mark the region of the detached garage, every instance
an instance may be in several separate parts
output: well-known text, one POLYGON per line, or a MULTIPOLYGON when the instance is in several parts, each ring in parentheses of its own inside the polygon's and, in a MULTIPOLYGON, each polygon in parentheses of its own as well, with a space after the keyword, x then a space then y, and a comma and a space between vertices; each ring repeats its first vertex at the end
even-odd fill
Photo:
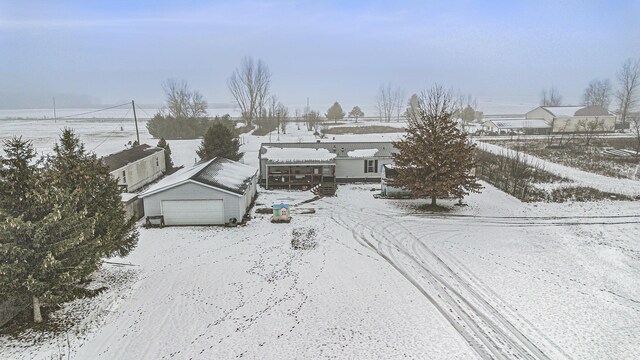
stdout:
POLYGON ((257 180, 257 169, 241 163, 221 158, 215 158, 208 161, 198 163, 191 167, 183 169, 165 178, 139 195, 143 199, 145 216, 163 216, 165 225, 219 225, 234 221, 241 222, 256 194, 257 180))

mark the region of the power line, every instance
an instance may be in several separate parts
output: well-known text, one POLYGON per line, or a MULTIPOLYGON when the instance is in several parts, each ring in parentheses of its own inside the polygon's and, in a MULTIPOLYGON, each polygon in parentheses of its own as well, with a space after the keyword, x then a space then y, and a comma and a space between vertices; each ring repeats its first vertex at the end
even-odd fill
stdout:
MULTIPOLYGON (((120 122, 109 134, 104 140, 91 150, 90 151, 90 152, 94 152, 97 148, 104 144, 117 130, 124 122, 125 121, 128 114, 131 110, 131 108, 129 108, 126 113, 125 115, 120 122)), ((129 103, 126 104, 129 105, 129 103)))
POLYGON ((56 119, 61 119, 73 117, 78 116, 85 115, 102 111, 112 109, 119 107, 125 106, 126 105, 130 105, 130 103, 125 103, 123 104, 117 105, 101 109, 89 111, 87 112, 75 114, 59 117, 56 119))
POLYGON ((152 116, 143 109, 136 105, 136 109, 141 111, 149 117, 150 119, 154 117, 152 116))

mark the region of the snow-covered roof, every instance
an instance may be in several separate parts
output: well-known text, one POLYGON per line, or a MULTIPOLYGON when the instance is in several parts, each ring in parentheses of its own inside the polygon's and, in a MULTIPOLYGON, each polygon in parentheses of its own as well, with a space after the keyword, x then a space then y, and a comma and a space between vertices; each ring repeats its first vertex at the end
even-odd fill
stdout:
POLYGON ((538 129, 548 129, 552 126, 543 119, 539 119, 505 118, 495 118, 493 119, 487 119, 483 122, 482 126, 487 127, 494 127, 500 129, 525 129, 529 128, 538 129))
POLYGON ((301 147, 297 148, 293 147, 279 147, 265 146, 262 148, 267 151, 261 155, 262 159, 276 163, 297 163, 320 162, 330 162, 337 156, 328 150, 323 148, 307 148, 301 147))
POLYGON ((110 172, 120 169, 129 164, 145 158, 163 150, 162 148, 152 146, 145 144, 140 145, 111 154, 102 158, 102 160, 108 167, 110 172))
POLYGON ((135 198, 139 195, 138 194, 132 193, 128 193, 124 192, 126 193, 121 193, 121 201, 124 203, 126 203, 135 198))
POLYGON ((378 158, 391 157, 392 153, 396 151, 391 141, 336 141, 323 139, 322 141, 308 142, 266 143, 261 144, 260 156, 262 160, 274 162, 287 162, 302 161, 306 157, 314 159, 309 161, 330 161, 334 159, 345 159, 357 157, 372 157, 374 156, 378 158), (280 149, 275 151, 268 149, 280 149))
POLYGON ((543 106, 544 109, 556 116, 561 117, 568 117, 575 116, 575 113, 579 110, 585 107, 583 106, 552 106, 554 107, 548 106, 543 106))
POLYGON ((349 151, 347 153, 348 157, 361 158, 373 157, 377 154, 379 150, 376 148, 372 148, 374 149, 360 149, 349 151))
POLYGON ((257 169, 241 163, 218 157, 208 161, 198 163, 190 167, 182 169, 173 174, 166 177, 139 195, 141 198, 175 186, 188 182, 195 182, 221 189, 237 194, 242 195, 248 187, 253 176, 257 173, 257 169))

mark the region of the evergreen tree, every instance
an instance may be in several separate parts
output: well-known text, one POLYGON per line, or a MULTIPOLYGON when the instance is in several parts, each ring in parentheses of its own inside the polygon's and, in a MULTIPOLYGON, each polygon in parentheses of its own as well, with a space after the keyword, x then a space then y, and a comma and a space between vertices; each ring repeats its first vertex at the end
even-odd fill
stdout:
POLYGON ((468 141, 466 134, 460 131, 452 117, 453 108, 451 94, 440 85, 436 85, 421 96, 417 108, 409 112, 409 122, 406 136, 394 144, 398 152, 392 155, 399 175, 393 180, 394 186, 402 187, 412 192, 413 196, 417 198, 430 197, 432 205, 436 205, 436 198, 462 198, 471 192, 480 192, 481 186, 472 173, 474 167, 473 150, 476 146, 468 141))
POLYGON ((355 118, 355 119, 356 124, 359 118, 364 117, 365 114, 364 113, 360 108, 359 106, 354 106, 352 110, 349 112, 348 117, 351 118, 355 118))
POLYGON ((88 219, 86 209, 78 211, 80 200, 77 194, 69 193, 57 188, 50 187, 40 179, 31 195, 33 200, 29 203, 36 211, 46 214, 36 219, 26 221, 25 216, 7 215, 0 225, 0 284, 4 296, 26 294, 32 299, 34 322, 38 323, 42 321, 40 306, 44 304, 50 306, 84 295, 87 291, 80 286, 80 281, 99 268, 101 258, 97 252, 83 252, 82 249, 93 247, 92 238, 95 223, 94 219, 88 219))
POLYGON ((71 192, 52 185, 44 175, 45 171, 33 160, 35 153, 30 142, 15 138, 4 142, 4 149, 7 155, 2 161, 0 176, 0 196, 3 200, 0 206, 0 286, 3 290, 0 294, 0 298, 4 299, 10 296, 28 295, 32 298, 34 322, 42 322, 40 304, 54 305, 81 295, 85 292, 77 283, 96 270, 100 263, 100 257, 98 252, 81 253, 81 250, 91 246, 90 242, 95 231, 95 220, 87 218, 87 209, 80 204, 81 199, 79 192, 71 192))
POLYGON ((31 141, 24 140, 20 137, 14 137, 11 139, 3 141, 3 148, 7 157, 0 157, 0 209, 6 214, 13 216, 27 215, 27 219, 31 218, 29 213, 32 192, 34 187, 35 175, 37 168, 35 161, 34 161, 36 154, 31 141))
POLYGON ((325 116, 328 120, 333 120, 337 123, 338 120, 342 120, 344 118, 345 114, 339 102, 335 102, 328 110, 325 116))
POLYGON ((243 154, 239 150, 240 146, 238 136, 221 123, 218 122, 213 124, 207 131, 196 154, 203 160, 209 160, 217 157, 221 157, 236 161, 240 160, 243 154))
POLYGON ((165 163, 165 165, 167 172, 171 172, 174 166, 171 156, 171 149, 169 145, 164 138, 161 138, 156 146, 164 149, 165 163))
POLYGON ((127 219, 122 203, 116 180, 112 178, 106 165, 92 153, 86 152, 84 145, 71 129, 64 129, 59 141, 54 147, 53 155, 47 159, 45 176, 49 185, 62 189, 69 193, 78 192, 80 197, 78 211, 82 211, 86 207, 87 217, 95 220, 95 232, 92 238, 95 249, 84 249, 89 253, 95 250, 101 257, 126 256, 135 246, 137 242, 137 233, 134 219, 127 219))

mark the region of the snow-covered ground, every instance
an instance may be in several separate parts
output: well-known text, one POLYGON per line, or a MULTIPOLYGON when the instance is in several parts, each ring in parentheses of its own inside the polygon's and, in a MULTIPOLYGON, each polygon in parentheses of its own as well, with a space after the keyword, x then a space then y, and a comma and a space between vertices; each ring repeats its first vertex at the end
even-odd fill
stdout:
MULTIPOLYGON (((301 358, 401 358, 466 359, 470 358, 523 359, 640 359, 640 202, 606 201, 594 203, 524 204, 486 184, 482 193, 468 196, 465 207, 453 207, 450 213, 429 214, 417 210, 418 201, 373 199, 375 185, 339 186, 337 196, 299 204, 313 195, 307 192, 261 191, 258 208, 282 201, 293 204, 291 224, 270 224, 268 215, 256 214, 247 225, 235 228, 199 227, 140 229, 140 244, 127 258, 111 260, 132 266, 105 266, 105 272, 127 271, 128 286, 116 286, 95 298, 83 300, 87 316, 69 336, 72 359, 204 359, 240 357, 274 359, 301 358), (310 250, 291 249, 292 229, 316 228, 318 247, 310 250)), ((47 359, 66 353, 66 334, 33 343, 28 335, 23 341, 0 337, 2 359, 47 359)), ((193 161, 199 140, 169 142, 179 162, 193 161)), ((257 165, 258 146, 269 138, 244 135, 245 164, 257 165)), ((102 146, 117 146, 117 141, 90 134, 91 124, 77 125, 90 150, 104 140, 102 146)), ((279 141, 308 141, 314 137, 292 125, 279 141)), ((399 134, 336 136, 336 140, 390 140, 399 134)), ((55 132, 30 124, 23 135, 27 138, 57 136, 55 132)))
MULTIPOLYGON (((525 160, 530 164, 542 167, 544 170, 573 181, 576 185, 590 187, 602 191, 632 196, 636 196, 640 195, 640 181, 629 179, 619 179, 593 173, 551 162, 531 155, 522 153, 525 160)), ((515 157, 518 153, 517 151, 501 146, 480 141, 476 141, 479 147, 484 150, 492 153, 511 157, 515 157)))

